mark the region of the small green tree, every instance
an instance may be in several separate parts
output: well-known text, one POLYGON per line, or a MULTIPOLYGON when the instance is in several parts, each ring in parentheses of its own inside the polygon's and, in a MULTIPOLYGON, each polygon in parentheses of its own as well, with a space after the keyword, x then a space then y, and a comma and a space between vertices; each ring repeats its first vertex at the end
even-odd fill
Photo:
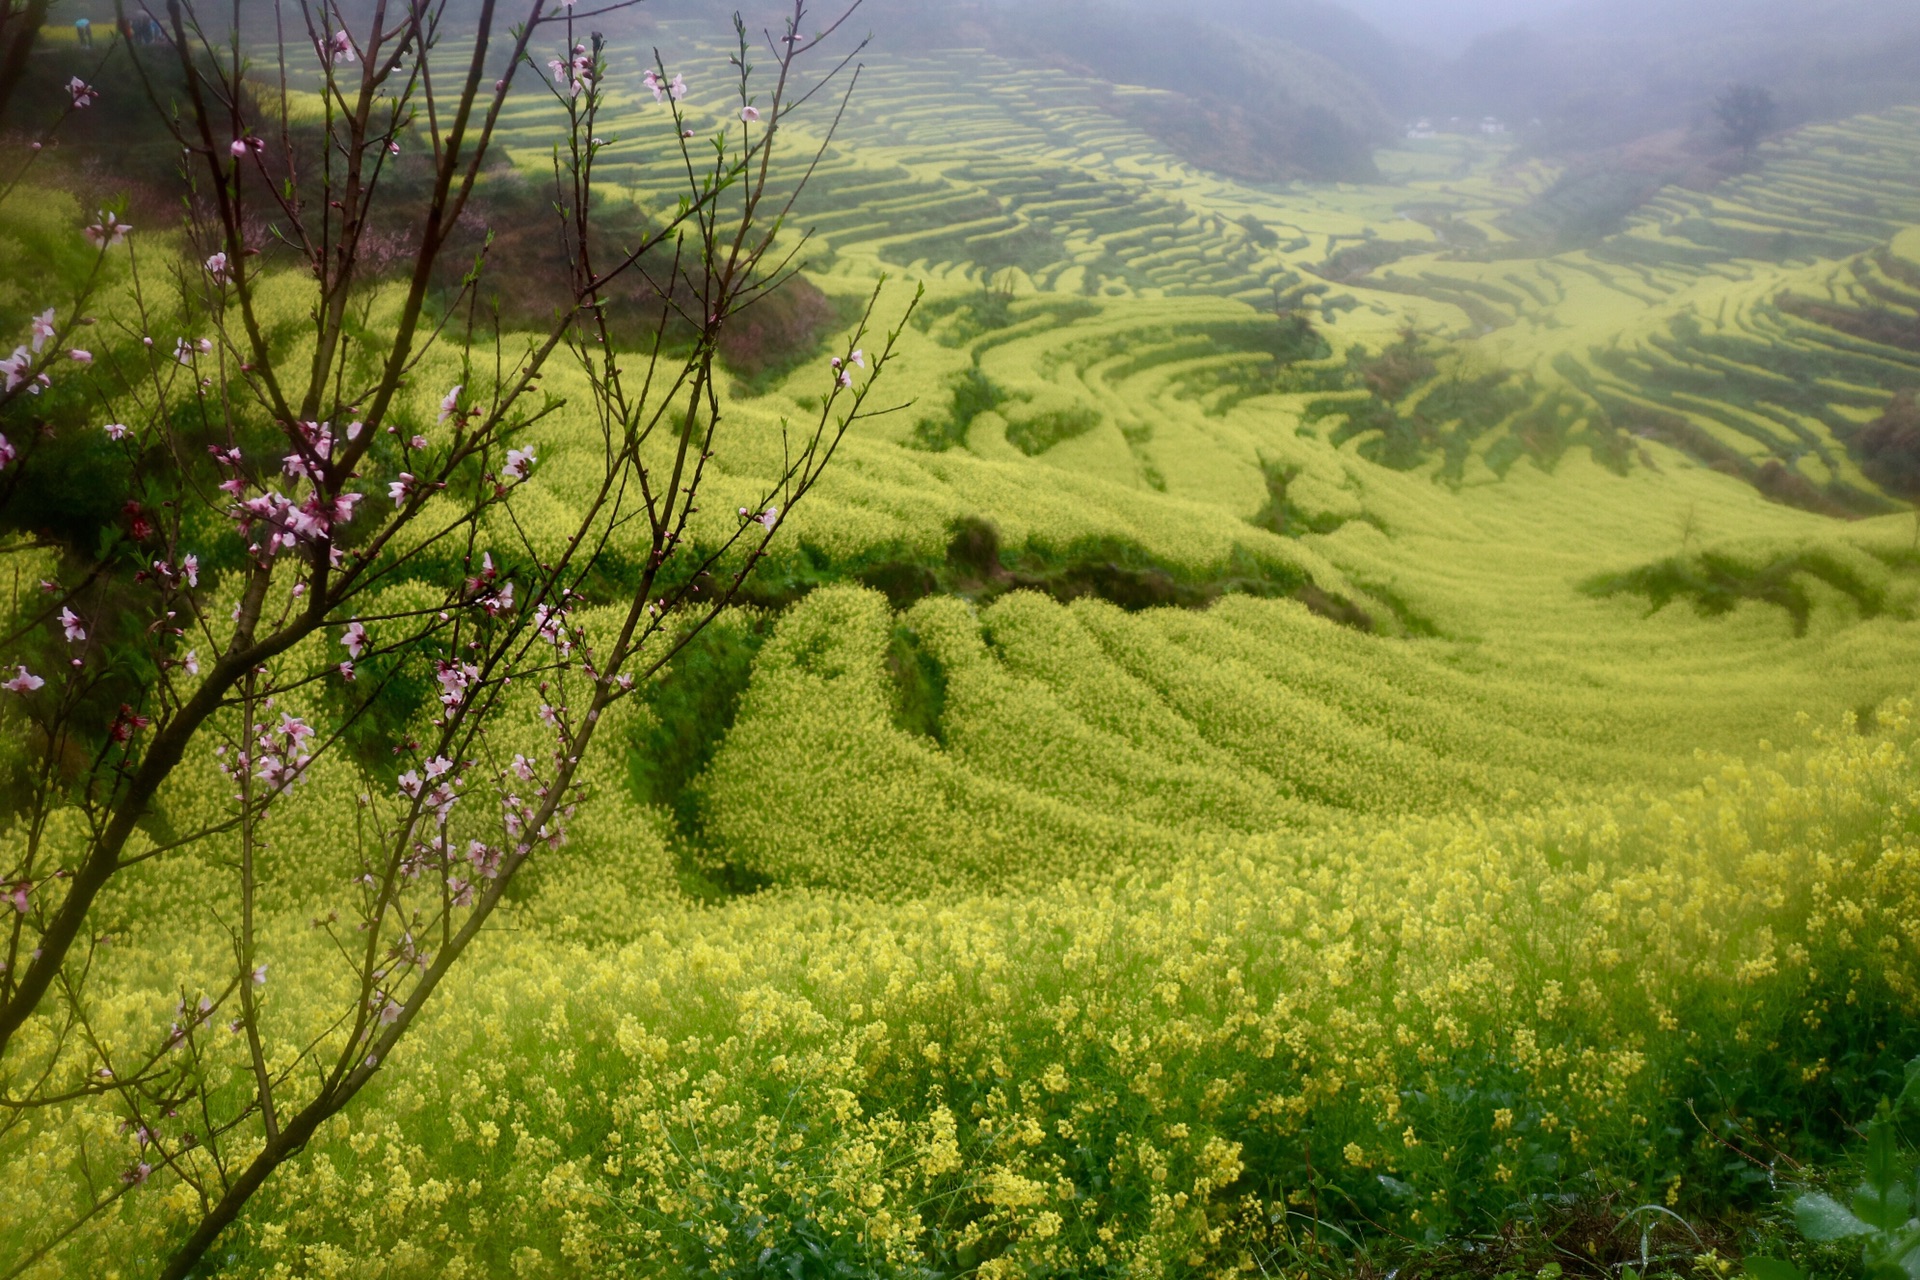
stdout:
POLYGON ((1747 84, 1735 84, 1719 95, 1714 104, 1714 113, 1721 126, 1723 138, 1744 154, 1751 155, 1761 140, 1777 126, 1778 106, 1772 94, 1765 88, 1747 84))

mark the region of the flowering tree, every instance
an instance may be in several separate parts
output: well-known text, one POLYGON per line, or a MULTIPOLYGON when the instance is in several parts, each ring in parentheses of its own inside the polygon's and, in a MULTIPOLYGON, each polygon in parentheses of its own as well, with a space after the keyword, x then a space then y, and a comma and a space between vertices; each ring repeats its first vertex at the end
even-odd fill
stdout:
POLYGON ((729 319, 783 282, 803 241, 786 223, 811 164, 782 181, 774 146, 787 120, 850 69, 853 54, 806 69, 852 9, 812 33, 804 0, 765 38, 771 75, 764 85, 742 20, 721 123, 703 128, 684 77, 656 54, 641 80, 672 139, 682 199, 633 242, 614 249, 595 226, 608 43, 581 25, 618 7, 534 0, 510 29, 489 0, 450 49, 447 0, 372 0, 353 24, 328 0, 300 4, 304 30, 275 41, 268 75, 248 64, 240 32, 213 33, 190 0, 170 0, 162 56, 186 89, 170 125, 187 157, 185 253, 162 254, 110 212, 85 229, 94 259, 76 296, 43 312, 1 369, 0 502, 11 501, 62 433, 33 419, 41 392, 84 378, 99 420, 85 426, 127 483, 119 518, 94 547, 67 546, 4 642, 3 714, 33 761, 15 834, 0 856, 6 930, 0 948, 0 1138, 37 1107, 105 1101, 122 1116, 123 1156, 111 1177, 76 1171, 81 1210, 39 1232, 24 1267, 156 1176, 187 1187, 201 1209, 164 1273, 184 1276, 269 1176, 380 1071, 535 852, 559 847, 601 722, 729 603, 867 406, 900 330, 863 353, 878 289, 845 349, 825 370, 818 419, 783 435, 778 473, 721 537, 695 537, 693 521, 725 421, 715 346, 729 319), (474 207, 508 96, 531 78, 558 120, 551 193, 569 276, 551 325, 516 337, 485 321, 486 248, 462 273, 448 264, 458 225, 474 207), (339 1004, 264 1015, 273 987, 259 919, 273 825, 298 787, 358 745, 356 797, 338 820, 353 875, 315 927, 333 941, 339 1004), (88 981, 113 928, 102 905, 129 870, 169 860, 207 869, 194 892, 220 939, 149 1043, 104 1033, 88 981), (593 434, 597 460, 561 530, 523 520, 521 498, 540 465, 532 430, 563 415, 593 434), (222 798, 187 830, 152 831, 156 798, 211 758, 222 798), (110 277, 123 300, 98 360, 70 337, 110 277), (399 200, 411 231, 398 278, 375 271, 373 237, 399 200), (612 303, 635 277, 657 301, 644 340, 623 343, 612 303), (410 680, 433 694, 369 753, 367 730, 410 680), (310 80, 322 121, 297 127, 287 103, 310 80), (426 154, 424 188, 398 184, 403 148, 426 154), (541 389, 548 374, 567 377, 573 399, 541 389), (616 552, 638 567, 625 577, 603 572, 616 552), (438 566, 445 581, 423 595, 422 566, 438 566))

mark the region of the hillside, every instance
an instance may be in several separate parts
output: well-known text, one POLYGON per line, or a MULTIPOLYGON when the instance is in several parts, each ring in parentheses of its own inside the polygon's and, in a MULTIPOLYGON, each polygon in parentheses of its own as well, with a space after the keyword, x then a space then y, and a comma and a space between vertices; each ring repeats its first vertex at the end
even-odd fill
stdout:
MULTIPOLYGON (((1757 168, 1706 193, 1668 188, 1592 247, 1538 258, 1526 221, 1561 189, 1552 168, 1510 164, 1496 146, 1445 137, 1380 154, 1394 185, 1265 189, 1200 171, 1088 103, 1083 77, 988 56, 925 51, 871 69, 806 206, 822 290, 847 297, 887 270, 930 283, 909 349, 914 406, 857 440, 766 583, 853 579, 880 594, 824 596, 757 626, 736 728, 717 744, 669 843, 722 878, 876 891, 933 877, 979 888, 1049 875, 1181 847, 1201 833, 1567 794, 1632 778, 1678 784, 1695 776, 1694 747, 1739 751, 1792 719, 1870 710, 1904 690, 1916 587, 1897 396, 1920 384, 1915 113, 1909 109, 1801 131, 1767 147, 1757 168), (818 627, 844 676, 823 685, 785 657, 818 627), (1056 598, 1000 595, 1002 566, 1056 598), (1260 704, 1251 738, 1217 699, 1260 704), (998 535, 985 563, 964 530, 982 520, 998 535), (915 663, 939 677, 933 702, 908 679, 915 663), (1190 612, 1134 612, 1187 594, 1190 612)), ((808 405, 802 381, 740 399, 735 412, 769 424, 808 405)), ((647 143, 614 143, 608 160, 646 203, 647 143)))
POLYGON ((1679 127, 1708 128, 1708 105, 1727 85, 1744 82, 1765 86, 1777 97, 1786 124, 1829 120, 1914 100, 1915 77, 1920 71, 1920 14, 1897 0, 1837 0, 1813 5, 1784 0, 1687 0, 1683 3, 1611 0, 1567 7, 1481 38, 1434 82, 1424 109, 1442 113, 1497 114, 1526 127, 1530 142, 1549 151, 1591 150, 1679 127))
MULTIPOLYGON (((216 1273, 234 1276, 1381 1276, 1717 1277, 1791 1236, 1774 1177, 1724 1149, 1745 1142, 1791 1169, 1830 1168, 1920 1047, 1920 515, 1920 108, 1882 102, 1769 139, 1740 171, 1633 194, 1497 137, 1390 138, 1380 102, 1397 55, 1328 9, 1288 4, 1301 32, 1191 29, 1221 73, 1202 85, 1164 55, 1165 11, 939 9, 905 47, 883 41, 927 7, 899 0, 785 233, 805 272, 722 343, 721 439, 688 544, 717 549, 742 526, 841 367, 827 363, 868 295, 892 318, 925 286, 884 387, 898 410, 857 423, 734 607, 616 709, 565 846, 540 849, 478 949, 355 1107, 323 1122, 228 1235, 216 1273)), ((185 1182, 118 1175, 148 1142, 102 1089, 0 1134, 0 1241, 34 1278, 141 1267, 200 1212, 185 1182), (69 1241, 53 1226, 99 1182, 116 1207, 69 1241)), ((195 965, 230 948, 231 901, 200 897, 230 776, 209 752, 161 789, 108 906, 124 927, 93 955, 104 1043, 159 1036, 198 994, 195 965), (159 857, 176 831, 216 832, 184 857, 159 857)), ((264 996, 278 1044, 325 1038, 304 1010, 340 995, 333 917, 360 889, 356 796, 400 765, 328 755, 279 810, 259 927, 275 958, 264 996)), ((678 15, 616 28, 594 154, 615 236, 658 225, 681 198, 681 139, 640 77, 658 46, 685 75, 695 136, 743 123, 712 22, 678 15)), ((509 101, 461 249, 499 251, 479 297, 514 342, 555 296, 538 235, 562 104, 534 93, 509 101)), ((470 549, 534 554, 590 502, 601 441, 580 367, 555 363, 514 517, 475 522, 470 549)), ((0 207, 0 252, 22 259, 81 224, 73 195, 0 207)), ((581 578, 580 635, 605 641, 639 545, 615 542, 604 575, 581 578)), ((424 557, 369 610, 377 629, 461 571, 424 557)), ((409 371, 423 433, 445 388, 474 375, 444 353, 409 371)), ((518 753, 551 709, 524 686, 491 751, 518 753)), ((645 333, 663 305, 637 288, 607 304, 610 331, 645 333)), ((23 331, 39 301, 0 276, 0 332, 23 331)), ((299 315, 305 283, 286 270, 261 285, 277 315, 299 315)), ((825 139, 803 120, 782 177, 793 181, 825 139)), ((29 583, 67 552, 31 541, 17 562, 29 583)), ((232 1046, 207 1052, 241 1089, 254 1063, 232 1046)), ((242 600, 208 558, 210 616, 242 600)), ((395 733, 440 714, 424 679, 395 733)), ((9 778, 32 759, 19 734, 0 741, 9 778)), ((36 606, 30 589, 6 597, 9 629, 36 606)), ((48 840, 73 839, 84 815, 59 812, 48 840)))
MULTIPOLYGON (((1764 147, 1754 168, 1705 191, 1669 186, 1582 248, 1543 253, 1552 219, 1584 216, 1567 174, 1490 142, 1445 136, 1380 152, 1381 184, 1277 187, 1239 182, 1185 162, 1104 105, 1111 82, 1018 57, 925 49, 869 66, 798 218, 813 233, 810 280, 831 299, 859 296, 882 271, 926 282, 931 292, 906 340, 912 406, 856 438, 761 589, 784 601, 825 579, 862 581, 885 593, 898 621, 856 610, 831 642, 882 666, 896 625, 946 680, 945 704, 904 714, 920 733, 855 734, 890 763, 846 759, 847 796, 811 785, 808 797, 854 825, 804 842, 828 865, 837 840, 957 838, 1034 868, 1085 839, 1118 850, 1152 828, 1257 827, 1334 809, 1448 807, 1463 794, 1545 796, 1601 779, 1692 777, 1691 747, 1738 750, 1801 709, 1829 718, 1898 694, 1915 588, 1901 395, 1920 386, 1919 109, 1903 108, 1796 131, 1764 147), (1142 790, 1141 827, 1116 826, 1112 800, 1170 765, 1082 715, 1170 668, 1121 656, 1138 646, 1203 644, 1278 699, 1264 721, 1298 726, 1258 748, 1208 729, 1204 698, 1155 683, 1153 698, 1200 754, 1179 767, 1235 790, 1166 807, 1161 782, 1142 790), (1075 694, 1041 671, 1001 672, 1014 627, 1062 637, 1090 626, 1109 656, 1072 665, 1075 694), (1296 654, 1309 638, 1329 684, 1297 709, 1296 654), (1037 773, 1010 724, 1064 725, 1037 773), (1046 609, 996 583, 1001 561, 1061 600, 1046 609), (1714 695, 1691 677, 1707 635, 1729 680, 1714 695), (1164 598, 1209 602, 1230 599, 1189 619, 1128 611, 1164 598), (1010 804, 1039 844, 1015 857, 996 813, 1010 804), (989 609, 977 626, 940 604, 956 585, 989 609), (991 524, 998 552, 963 549, 969 521, 991 524), (1610 689, 1604 722, 1576 710, 1594 686, 1610 689), (1424 692, 1397 712, 1375 701, 1386 688, 1424 692), (1260 635, 1286 618, 1287 641, 1270 653, 1260 635), (948 795, 924 814, 902 795, 948 795), (1472 681, 1448 683, 1469 652, 1472 681), (1488 689, 1513 680, 1512 708, 1488 689)), ((692 780, 701 862, 780 880, 752 823, 800 817, 762 799, 791 763, 729 742, 792 743, 812 704, 771 695, 785 624, 768 617, 743 642, 764 654, 738 711, 754 728, 703 748, 715 774, 692 780)), ((610 132, 599 170, 649 208, 665 149, 629 67, 614 83, 628 114, 610 132)), ((742 382, 733 412, 768 427, 812 403, 805 368, 784 383, 742 382)), ((503 122, 507 152, 537 183, 548 109, 529 104, 503 122)), ((702 23, 661 23, 646 39, 716 59, 702 23)), ((837 714, 885 715, 885 684, 854 699, 825 694, 837 714)), ((1117 91, 1151 104, 1164 90, 1117 91)))

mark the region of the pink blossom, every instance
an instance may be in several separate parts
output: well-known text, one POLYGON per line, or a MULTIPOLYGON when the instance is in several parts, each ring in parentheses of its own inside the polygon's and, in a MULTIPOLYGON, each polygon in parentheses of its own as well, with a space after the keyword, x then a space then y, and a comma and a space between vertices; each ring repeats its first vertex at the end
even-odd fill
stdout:
POLYGON ((342 63, 353 64, 357 59, 351 39, 344 29, 337 32, 332 38, 324 53, 331 56, 327 59, 336 64, 342 63))
POLYGON ((404 506, 407 499, 413 492, 416 479, 411 473, 402 472, 398 479, 389 483, 389 495, 397 509, 404 506))
POLYGON ((23 694, 37 690, 43 686, 46 681, 30 672, 23 665, 16 665, 16 673, 12 678, 0 683, 0 689, 17 694, 23 694))
MULTIPOLYGON (((657 103, 664 102, 666 98, 666 88, 656 70, 649 68, 643 75, 643 86, 652 93, 657 103)), ((556 75, 556 81, 560 80, 560 72, 561 64, 556 60, 548 65, 554 67, 556 75)))
POLYGON ((11 891, 6 895, 7 899, 18 913, 25 914, 29 907, 30 882, 22 881, 12 887, 11 891))
POLYGON ((199 562, 196 554, 189 553, 182 558, 181 569, 190 586, 198 586, 198 580, 199 562))
POLYGON ((399 791, 410 799, 418 798, 422 789, 422 782, 417 771, 410 770, 397 778, 397 786, 399 791))
POLYGON ((851 355, 851 363, 863 369, 866 367, 863 349, 855 349, 851 355))
POLYGON ((50 307, 31 320, 32 346, 34 353, 39 353, 56 334, 54 323, 55 309, 50 307))
POLYGON ((688 91, 683 75, 675 74, 669 86, 669 96, 676 101, 684 99, 688 91))
MULTIPOLYGON (((570 655, 573 645, 566 629, 566 617, 564 609, 542 604, 535 609, 535 622, 537 633, 560 652, 563 657, 570 655)), ((543 707, 543 715, 548 710, 543 707)))
POLYGON ((216 281, 224 280, 228 265, 228 258, 224 252, 216 252, 207 259, 204 265, 206 270, 216 281))
POLYGON ((246 140, 237 138, 230 145, 230 154, 236 158, 245 158, 249 153, 250 149, 246 140))
POLYGON ((353 620, 348 624, 341 642, 352 658, 358 659, 369 645, 367 630, 359 620, 353 620))
POLYGON ((99 215, 99 221, 85 229, 85 235, 95 247, 103 250, 123 240, 134 228, 129 224, 119 222, 115 214, 103 210, 99 215))
POLYGON ((92 105, 98 97, 98 91, 76 76, 69 80, 67 88, 71 96, 73 108, 84 109, 92 105))
POLYGON ((124 744, 130 741, 135 732, 151 725, 151 719, 135 713, 129 705, 123 703, 115 720, 108 731, 113 741, 124 744))
POLYGON ((523 450, 508 450, 503 470, 505 474, 519 481, 525 481, 530 475, 531 469, 538 460, 532 448, 523 450))
POLYGON ((287 742, 297 748, 315 735, 315 730, 300 718, 282 713, 278 731, 287 742))
POLYGON ((17 450, 4 435, 0 433, 0 470, 3 470, 17 458, 17 450))
POLYGON ((444 756, 434 756, 425 767, 425 776, 428 781, 435 781, 453 770, 453 762, 444 756))
POLYGON ((463 383, 454 386, 443 399, 440 407, 439 422, 444 423, 458 410, 460 397, 464 389, 463 383))
POLYGON ((85 640, 87 635, 81 619, 68 607, 63 607, 59 617, 67 642, 77 643, 85 640))
POLYGON ((255 986, 264 985, 267 979, 268 964, 264 962, 252 969, 251 977, 255 986))
POLYGON ((11 357, 0 361, 0 374, 5 376, 5 391, 14 392, 20 385, 28 380, 28 372, 32 364, 32 357, 25 345, 16 348, 11 357))
POLYGON ((489 880, 497 878, 500 869, 501 853, 478 840, 470 842, 468 854, 469 860, 479 875, 489 880))
POLYGON ((182 660, 182 665, 190 676, 196 676, 201 672, 196 650, 188 650, 182 660))
MULTIPOLYGON (((458 706, 465 698, 466 691, 478 682, 480 673, 477 667, 472 664, 453 664, 439 663, 436 678, 443 690, 440 699, 442 705, 450 709, 458 706)), ((429 778, 437 776, 429 764, 429 778)))
POLYGON ((534 775, 532 762, 522 754, 516 753, 510 767, 513 773, 523 781, 531 781, 534 775))
POLYGON ((91 353, 83 349, 71 349, 68 353, 68 358, 73 362, 84 367, 92 363, 93 357, 91 353))
POLYGON ((740 114, 742 120, 747 123, 754 123, 760 120, 761 114, 757 108, 749 105, 742 108, 740 114))
POLYGON ((777 527, 779 521, 780 509, 779 505, 771 505, 756 518, 756 522, 762 526, 766 531, 771 532, 777 527))
POLYGON ((398 156, 400 153, 400 148, 397 141, 390 141, 388 145, 388 152, 390 156, 398 156))
POLYGON ((103 429, 111 440, 118 441, 124 439, 128 433, 128 429, 125 424, 117 423, 109 423, 103 429))

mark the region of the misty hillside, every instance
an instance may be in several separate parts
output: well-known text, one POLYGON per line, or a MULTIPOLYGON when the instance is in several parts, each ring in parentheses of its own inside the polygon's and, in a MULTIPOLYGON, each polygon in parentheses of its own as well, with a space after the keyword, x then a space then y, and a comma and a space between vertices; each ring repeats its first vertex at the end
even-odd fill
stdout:
POLYGON ((1165 90, 1157 96, 1116 95, 1104 105, 1200 167, 1246 181, 1365 180, 1375 174, 1371 150, 1396 134, 1402 117, 1497 117, 1517 129, 1530 149, 1546 154, 1582 153, 1681 128, 1712 149, 1711 102, 1732 82, 1766 87, 1780 104, 1782 126, 1837 117, 1920 98, 1920 7, 1901 0, 1686 0, 1614 0, 1556 9, 1480 36, 1450 60, 1427 45, 1447 29, 1438 16, 1384 30, 1347 7, 1322 0, 1209 0, 1185 6, 1170 0, 1074 0, 1048 5, 916 0, 877 0, 863 13, 884 48, 982 47, 1022 62, 1066 69, 1098 81, 1165 90))
POLYGON ((1398 103, 1388 112, 1399 56, 1391 43, 1361 20, 1332 5, 1306 2, 1209 9, 1203 17, 1156 0, 1147 5, 1078 0, 1048 5, 937 3, 933 0, 875 0, 860 13, 881 48, 893 51, 982 48, 1025 65, 1058 68, 1110 86, 1161 89, 1158 95, 1111 93, 1100 101, 1103 108, 1154 136, 1192 164, 1238 179, 1260 182, 1300 179, 1365 180, 1376 176, 1370 152, 1397 132, 1398 103))
POLYGON ((1000 52, 1081 70, 1101 79, 1168 90, 1175 97, 1148 100, 1121 107, 1122 114, 1199 166, 1254 181, 1297 178, 1365 179, 1373 175, 1371 145, 1391 135, 1393 124, 1365 79, 1327 57, 1293 42, 1251 32, 1235 24, 1197 20, 1187 15, 1079 0, 1065 5, 1010 7, 994 15, 992 30, 1000 52))
POLYGON ((1529 139, 1547 151, 1612 145, 1666 129, 1702 124, 1713 96, 1735 81, 1769 88, 1782 107, 1782 124, 1833 118, 1920 98, 1920 7, 1904 0, 1605 0, 1483 36, 1428 86, 1423 95, 1434 112, 1500 115, 1532 126, 1529 139))

